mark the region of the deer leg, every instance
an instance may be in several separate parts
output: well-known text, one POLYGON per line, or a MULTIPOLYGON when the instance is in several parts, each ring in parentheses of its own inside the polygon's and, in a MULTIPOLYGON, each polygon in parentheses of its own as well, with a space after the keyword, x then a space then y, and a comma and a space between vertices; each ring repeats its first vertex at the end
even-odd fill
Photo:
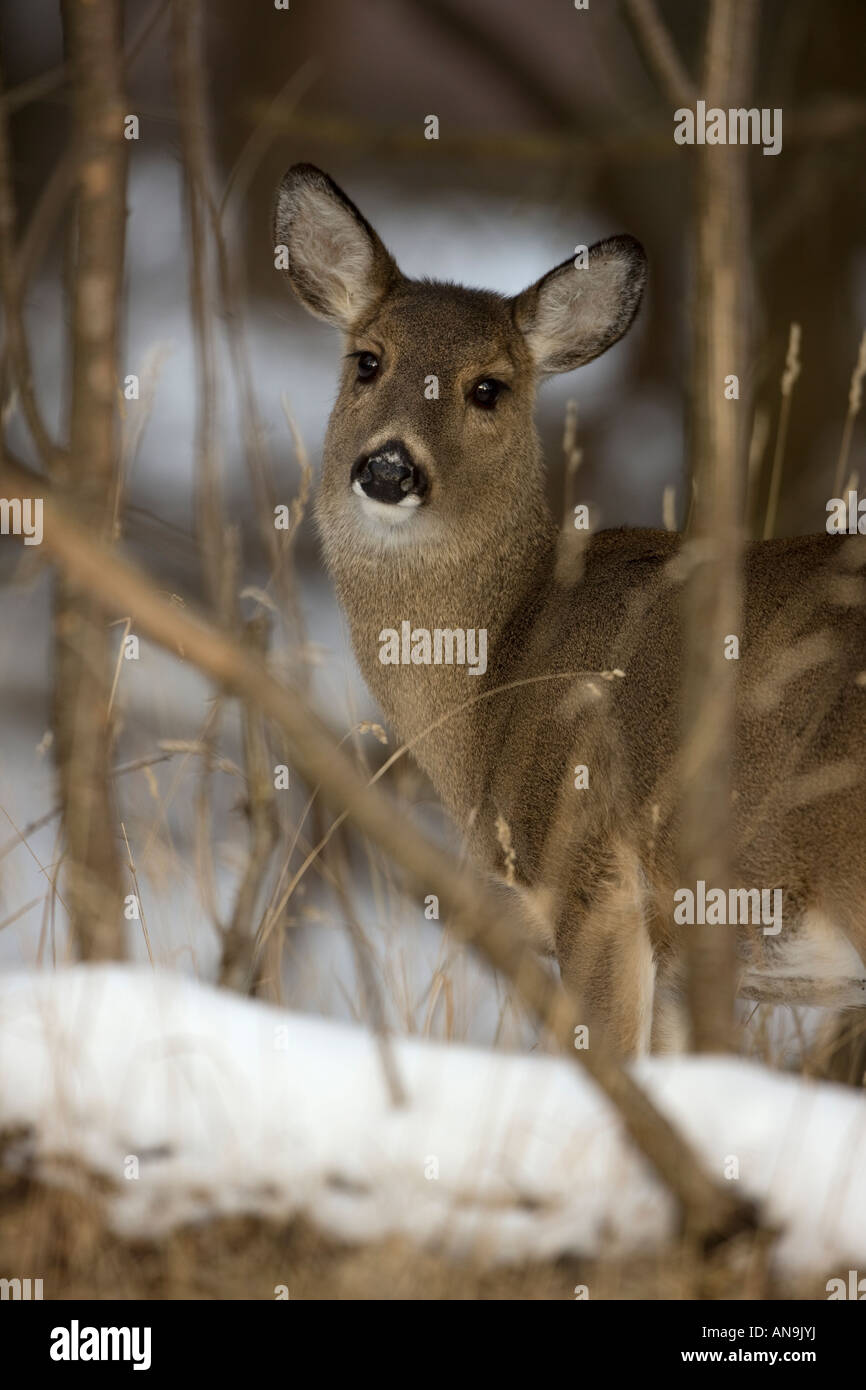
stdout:
POLYGON ((650 1047, 655 986, 655 961, 645 914, 643 875, 636 855, 623 847, 613 852, 603 880, 588 910, 581 908, 579 926, 567 933, 567 940, 557 943, 563 982, 586 1011, 591 1047, 594 1034, 620 1055, 631 1056, 646 1053, 650 1047))

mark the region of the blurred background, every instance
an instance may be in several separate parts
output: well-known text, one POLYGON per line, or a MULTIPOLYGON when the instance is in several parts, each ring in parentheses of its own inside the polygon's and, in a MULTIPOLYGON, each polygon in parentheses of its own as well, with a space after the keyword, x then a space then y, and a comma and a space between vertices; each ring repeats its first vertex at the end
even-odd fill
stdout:
MULTIPOLYGON (((235 294, 231 313, 219 295, 217 254, 208 252, 218 367, 212 419, 244 614, 265 613, 273 624, 276 669, 302 659, 318 708, 337 733, 350 735, 372 769, 392 750, 367 725, 379 718, 361 684, 317 549, 303 461, 317 468, 341 351, 336 334, 301 311, 274 270, 269 208, 283 170, 299 159, 321 165, 348 191, 410 275, 454 279, 512 294, 595 238, 628 230, 646 245, 650 288, 636 328, 612 354, 541 389, 538 412, 554 507, 562 507, 565 409, 575 401, 580 462, 575 498, 590 504, 596 525, 662 525, 666 488, 679 526, 687 513, 685 462, 693 151, 673 143, 673 107, 646 67, 623 4, 594 0, 583 11, 567 0, 294 0, 283 10, 269 0, 207 0, 201 38, 209 181, 235 294), (287 631, 266 592, 268 571, 246 457, 249 425, 237 376, 241 343, 279 502, 301 501, 293 554, 302 623, 287 631), (425 139, 425 119, 438 117, 439 139, 425 139)), ((866 318, 866 184, 864 178, 866 7, 861 0, 763 0, 752 106, 783 109, 783 150, 776 158, 750 151, 755 299, 752 532, 761 534, 790 324, 802 326, 801 371, 792 400, 777 535, 822 530, 848 407, 849 384, 866 318)), ((126 296, 120 374, 140 377, 140 400, 122 402, 125 542, 164 592, 204 600, 195 528, 196 365, 189 305, 189 243, 168 3, 126 5, 128 112, 139 117, 138 139, 129 142, 126 296)), ((129 922, 128 951, 215 979, 221 950, 214 918, 226 920, 245 862, 247 829, 239 718, 229 704, 208 727, 215 694, 194 672, 143 642, 138 662, 118 660, 114 698, 116 784, 125 837, 122 855, 146 920, 129 922)), ((51 576, 35 550, 22 554, 4 537, 0 551, 0 959, 6 967, 67 957, 51 745, 51 576)), ((387 869, 353 850, 357 912, 396 1026, 482 1042, 527 1040, 527 1029, 499 988, 390 884, 387 869)), ((310 789, 292 786, 262 901, 274 905, 268 992, 295 1006, 351 1018, 365 1013, 341 906, 314 871, 280 907, 281 892, 316 835, 315 809, 301 822, 310 789)), ((61 9, 56 0, 5 0, 0 9, 0 41, 20 216, 25 227, 66 148, 69 126, 61 9)), ((44 238, 25 301, 38 401, 52 430, 64 435, 67 404, 66 239, 61 215, 44 238)), ((696 84, 707 8, 694 0, 661 0, 658 7, 696 84)), ((427 829, 450 836, 420 775, 403 767, 400 785, 427 829)), ((13 401, 6 404, 9 439, 35 463, 13 401)), ((863 474, 863 423, 854 433, 848 465, 863 474)))

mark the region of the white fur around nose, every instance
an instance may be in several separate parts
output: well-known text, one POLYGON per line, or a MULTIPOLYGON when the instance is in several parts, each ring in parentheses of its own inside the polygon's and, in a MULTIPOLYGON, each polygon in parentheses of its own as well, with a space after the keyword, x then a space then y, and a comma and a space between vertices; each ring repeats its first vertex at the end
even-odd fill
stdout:
POLYGON ((352 485, 352 490, 360 500, 363 513, 375 523, 380 523, 388 528, 403 525, 421 503, 421 499, 415 494, 410 494, 404 497, 397 503, 382 503, 366 495, 357 478, 352 485))

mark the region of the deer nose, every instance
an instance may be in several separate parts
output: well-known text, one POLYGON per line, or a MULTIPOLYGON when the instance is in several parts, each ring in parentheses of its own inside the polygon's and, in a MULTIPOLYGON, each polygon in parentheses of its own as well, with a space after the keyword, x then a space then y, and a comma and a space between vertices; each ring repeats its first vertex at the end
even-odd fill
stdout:
POLYGON ((390 440, 369 454, 361 456, 353 466, 351 480, 354 491, 376 501, 388 504, 398 504, 409 499, 418 500, 426 489, 426 478, 423 470, 415 463, 406 447, 400 440, 390 440))

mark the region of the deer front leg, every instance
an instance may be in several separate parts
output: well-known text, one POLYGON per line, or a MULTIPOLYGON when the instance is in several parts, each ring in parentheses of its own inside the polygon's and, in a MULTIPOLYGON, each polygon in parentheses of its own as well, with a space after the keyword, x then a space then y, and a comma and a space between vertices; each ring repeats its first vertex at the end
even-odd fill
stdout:
POLYGON ((584 903, 571 905, 557 939, 557 950, 564 984, 586 1012, 590 1048, 594 1037, 620 1055, 633 1056, 648 1052, 652 1034, 655 987, 655 961, 645 914, 643 878, 637 856, 623 847, 613 853, 588 909, 584 903))

